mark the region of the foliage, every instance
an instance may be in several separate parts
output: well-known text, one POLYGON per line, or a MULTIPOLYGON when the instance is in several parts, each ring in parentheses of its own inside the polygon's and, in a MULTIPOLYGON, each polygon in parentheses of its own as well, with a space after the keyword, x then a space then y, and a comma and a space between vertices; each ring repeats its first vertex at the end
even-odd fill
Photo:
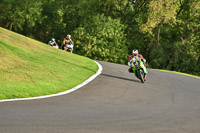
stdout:
POLYGON ((61 44, 62 40, 67 34, 71 34, 75 44, 75 48, 74 52, 94 59, 126 64, 128 56, 134 48, 138 49, 143 56, 147 59, 148 66, 155 68, 166 69, 200 75, 200 32, 199 28, 200 12, 200 1, 196 0, 66 0, 37 0, 33 1, 29 0, 1 0, 0 5, 0 26, 4 27, 22 34, 36 39, 46 43, 53 37, 61 44))
POLYGON ((125 46, 126 41, 124 32, 124 28, 125 28, 120 22, 120 20, 113 19, 110 17, 105 17, 104 14, 98 14, 98 15, 94 17, 87 21, 83 27, 81 27, 77 28, 74 32, 74 39, 76 40, 75 45, 76 43, 76 48, 75 48, 77 52, 78 53, 82 55, 87 56, 94 59, 112 62, 119 63, 125 63, 125 61, 128 55, 127 54, 128 51, 126 45, 125 46))
POLYGON ((37 21, 38 22, 39 22, 41 18, 40 19, 41 11, 42 11, 41 6, 42 2, 38 0, 34 1, 34 2, 30 0, 24 0, 14 1, 11 0, 7 1, 2 1, 4 2, 0 3, 1 13, 2 11, 0 19, 1 24, 4 24, 4 27, 6 27, 11 30, 18 31, 18 32, 21 31, 25 30, 25 27, 34 27, 37 21))
POLYGON ((175 23, 176 21, 176 16, 177 12, 176 11, 178 7, 176 3, 177 3, 178 0, 152 0, 149 5, 148 18, 147 22, 141 26, 141 31, 144 32, 150 32, 148 33, 152 34, 152 30, 156 27, 163 24, 168 23, 175 23))

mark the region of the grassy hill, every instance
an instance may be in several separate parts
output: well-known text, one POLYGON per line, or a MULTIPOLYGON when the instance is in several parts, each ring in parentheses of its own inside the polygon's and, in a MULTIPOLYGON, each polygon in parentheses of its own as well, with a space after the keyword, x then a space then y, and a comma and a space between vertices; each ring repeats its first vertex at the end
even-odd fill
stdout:
POLYGON ((64 91, 72 88, 81 83, 87 79, 97 71, 98 67, 93 61, 85 57, 69 53, 65 51, 51 47, 45 44, 7 30, 0 27, 0 99, 6 99, 27 97, 31 97, 52 94, 64 91))

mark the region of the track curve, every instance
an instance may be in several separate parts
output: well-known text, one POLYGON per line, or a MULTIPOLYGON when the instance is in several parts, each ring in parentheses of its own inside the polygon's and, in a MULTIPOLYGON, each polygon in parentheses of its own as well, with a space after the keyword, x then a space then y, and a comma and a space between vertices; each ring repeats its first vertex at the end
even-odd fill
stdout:
POLYGON ((103 67, 102 74, 82 88, 70 94, 51 98, 28 101, 20 101, 0 103, 0 133, 12 133, 16 132, 25 133, 64 133, 68 132, 89 133, 130 133, 170 133, 174 132, 179 133, 200 133, 200 79, 172 73, 150 70, 146 81, 143 85, 133 74, 127 73, 128 66, 98 61, 103 67))

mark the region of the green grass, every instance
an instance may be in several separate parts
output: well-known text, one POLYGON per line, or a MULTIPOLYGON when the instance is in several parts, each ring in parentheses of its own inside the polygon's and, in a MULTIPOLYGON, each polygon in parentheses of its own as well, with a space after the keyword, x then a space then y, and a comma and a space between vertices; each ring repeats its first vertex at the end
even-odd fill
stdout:
POLYGON ((200 76, 193 75, 185 73, 174 71, 167 70, 155 69, 151 69, 154 70, 166 72, 169 72, 179 74, 193 77, 200 78, 200 76))
POLYGON ((33 97, 37 96, 53 94, 65 91, 70 89, 76 86, 84 81, 97 72, 98 66, 91 59, 74 54, 72 54, 62 50, 53 48, 43 43, 12 32, 7 30, 0 27, 0 99, 8 99, 29 97, 33 97))

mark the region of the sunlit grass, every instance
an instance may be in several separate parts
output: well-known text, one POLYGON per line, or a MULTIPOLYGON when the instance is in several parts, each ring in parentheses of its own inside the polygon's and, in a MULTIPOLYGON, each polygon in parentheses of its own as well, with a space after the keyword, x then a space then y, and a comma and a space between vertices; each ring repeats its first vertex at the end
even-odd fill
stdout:
POLYGON ((200 76, 193 75, 185 73, 175 71, 165 70, 157 69, 153 69, 151 70, 156 70, 165 72, 169 72, 179 74, 193 77, 200 78, 200 76))
POLYGON ((79 56, 74 54, 68 53, 62 50, 53 48, 35 40, 20 35, 4 29, 0 27, 0 99, 17 98, 38 96, 52 94, 64 91, 72 88, 81 83, 87 79, 97 71, 98 67, 93 61, 85 57, 79 56))

